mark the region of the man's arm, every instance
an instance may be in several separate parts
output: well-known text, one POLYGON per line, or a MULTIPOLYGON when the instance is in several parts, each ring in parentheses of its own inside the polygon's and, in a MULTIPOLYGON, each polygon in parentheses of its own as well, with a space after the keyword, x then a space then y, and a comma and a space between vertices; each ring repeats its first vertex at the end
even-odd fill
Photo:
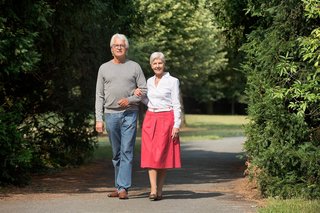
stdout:
POLYGON ((103 86, 104 88, 103 82, 103 78, 100 70, 99 68, 98 77, 97 75, 96 92, 95 109, 95 113, 96 121, 98 122, 103 121, 103 114, 104 96, 104 91, 103 86))
MULTIPOLYGON (((145 95, 146 95, 147 90, 147 86, 145 77, 142 70, 140 66, 139 65, 137 71, 136 82, 137 88, 140 88, 144 96, 145 95)), ((140 96, 133 95, 135 94, 133 92, 132 95, 129 97, 128 98, 129 103, 136 103, 141 101, 141 97, 143 96, 138 97, 140 96)))

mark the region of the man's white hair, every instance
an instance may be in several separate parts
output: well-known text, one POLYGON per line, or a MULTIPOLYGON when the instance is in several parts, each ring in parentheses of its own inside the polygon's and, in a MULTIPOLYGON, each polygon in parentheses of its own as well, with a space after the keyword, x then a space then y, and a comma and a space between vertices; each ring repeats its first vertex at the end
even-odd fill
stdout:
POLYGON ((118 34, 114 34, 111 39, 110 43, 110 47, 112 47, 114 43, 115 38, 118 38, 125 41, 126 49, 130 48, 129 47, 129 43, 127 37, 125 35, 117 33, 118 34))

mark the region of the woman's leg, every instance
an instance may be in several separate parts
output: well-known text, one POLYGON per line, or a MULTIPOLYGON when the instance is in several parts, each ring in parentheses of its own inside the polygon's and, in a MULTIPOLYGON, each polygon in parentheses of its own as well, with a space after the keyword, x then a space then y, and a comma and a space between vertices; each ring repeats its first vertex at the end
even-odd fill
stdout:
POLYGON ((168 170, 164 169, 160 169, 158 170, 157 183, 157 194, 160 198, 162 195, 162 191, 165 180, 166 174, 166 172, 168 170))
POLYGON ((158 173, 156 169, 149 169, 148 171, 149 175, 150 187, 151 187, 150 194, 154 194, 157 195, 157 173, 158 173))

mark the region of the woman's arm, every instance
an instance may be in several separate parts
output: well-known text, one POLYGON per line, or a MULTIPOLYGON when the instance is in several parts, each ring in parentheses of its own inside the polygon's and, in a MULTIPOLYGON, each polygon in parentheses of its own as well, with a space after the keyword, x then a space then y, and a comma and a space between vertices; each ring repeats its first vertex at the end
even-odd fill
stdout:
POLYGON ((142 104, 143 102, 146 106, 147 105, 149 100, 148 101, 147 95, 143 93, 143 91, 139 88, 138 88, 134 90, 134 95, 139 97, 143 97, 141 98, 142 104))

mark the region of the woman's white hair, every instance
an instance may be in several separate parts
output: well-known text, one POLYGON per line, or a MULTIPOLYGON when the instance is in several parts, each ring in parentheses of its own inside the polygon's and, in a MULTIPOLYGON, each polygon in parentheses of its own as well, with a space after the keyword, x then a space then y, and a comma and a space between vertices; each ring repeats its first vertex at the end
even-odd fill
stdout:
POLYGON ((129 43, 127 37, 125 35, 117 33, 118 34, 114 34, 111 39, 110 42, 110 48, 113 46, 115 38, 118 38, 125 41, 126 49, 130 48, 129 47, 129 43))
POLYGON ((155 52, 151 54, 150 59, 150 64, 152 64, 155 59, 160 59, 165 65, 165 57, 163 53, 161 52, 155 52))

